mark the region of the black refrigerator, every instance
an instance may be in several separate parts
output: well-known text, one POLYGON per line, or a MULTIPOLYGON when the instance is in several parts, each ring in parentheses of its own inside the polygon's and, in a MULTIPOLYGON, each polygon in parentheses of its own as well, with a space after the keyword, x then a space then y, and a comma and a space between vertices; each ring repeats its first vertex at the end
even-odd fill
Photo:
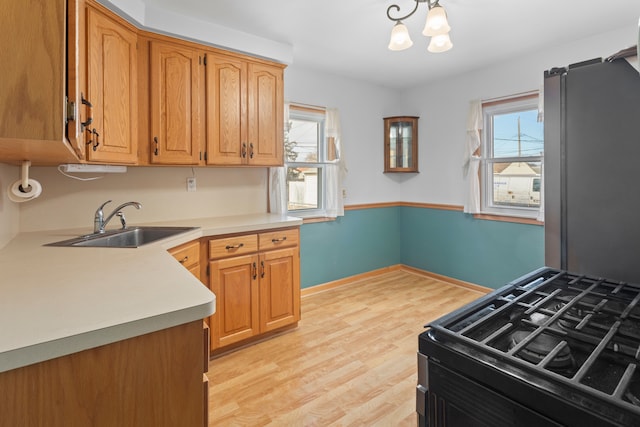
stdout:
POLYGON ((628 60, 637 60, 635 46, 604 60, 599 58, 546 71, 544 82, 544 158, 545 262, 547 266, 582 274, 636 283, 640 283, 640 74, 628 60))

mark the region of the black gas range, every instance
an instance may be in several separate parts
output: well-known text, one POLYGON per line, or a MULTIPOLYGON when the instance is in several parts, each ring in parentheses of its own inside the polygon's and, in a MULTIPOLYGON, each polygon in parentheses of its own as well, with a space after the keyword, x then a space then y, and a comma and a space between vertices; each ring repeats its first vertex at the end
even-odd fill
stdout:
POLYGON ((466 306, 427 325, 428 330, 419 336, 417 405, 421 425, 435 426, 640 426, 640 285, 579 275, 556 269, 542 268, 522 277, 466 306))

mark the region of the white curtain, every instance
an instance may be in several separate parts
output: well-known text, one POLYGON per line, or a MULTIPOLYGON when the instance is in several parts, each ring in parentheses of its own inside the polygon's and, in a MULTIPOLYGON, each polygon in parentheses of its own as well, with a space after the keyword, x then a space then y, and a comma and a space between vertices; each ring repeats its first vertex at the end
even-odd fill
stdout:
POLYGON ((464 207, 464 212, 472 214, 480 213, 480 189, 479 170, 481 158, 474 154, 480 146, 481 142, 480 137, 480 133, 483 127, 482 105, 480 100, 472 100, 470 104, 467 121, 466 130, 466 137, 464 155, 464 175, 467 193, 466 201, 464 207))
POLYGON ((344 197, 343 199, 344 183, 347 172, 346 163, 342 146, 340 124, 339 113, 337 109, 326 109, 325 136, 328 142, 332 138, 335 146, 336 160, 325 167, 326 175, 326 216, 333 218, 340 216, 344 216, 344 197))
MULTIPOLYGON (((286 171, 286 166, 280 167, 271 167, 268 172, 269 202, 269 212, 277 214, 285 214, 287 211, 287 194, 286 171)), ((289 104, 287 103, 284 110, 284 127, 286 133, 289 125, 289 104)))
MULTIPOLYGON (((541 179, 540 194, 540 207, 537 219, 539 221, 544 222, 545 213, 544 204, 544 153, 541 162, 541 170, 540 175, 541 179)), ((544 121, 544 88, 543 84, 540 88, 538 102, 538 112, 537 121, 543 123, 544 121)))
POLYGON ((538 98, 538 111, 537 122, 541 123, 544 122, 544 86, 541 86, 539 91, 538 98))

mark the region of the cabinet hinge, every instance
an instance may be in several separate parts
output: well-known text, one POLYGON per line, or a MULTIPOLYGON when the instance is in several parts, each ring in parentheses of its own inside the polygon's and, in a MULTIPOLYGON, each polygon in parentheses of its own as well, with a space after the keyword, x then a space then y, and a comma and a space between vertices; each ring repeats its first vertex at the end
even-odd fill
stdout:
POLYGON ((76 119, 76 106, 75 102, 71 101, 69 101, 68 97, 65 97, 66 103, 66 112, 65 123, 68 124, 70 120, 71 121, 75 121, 76 119))

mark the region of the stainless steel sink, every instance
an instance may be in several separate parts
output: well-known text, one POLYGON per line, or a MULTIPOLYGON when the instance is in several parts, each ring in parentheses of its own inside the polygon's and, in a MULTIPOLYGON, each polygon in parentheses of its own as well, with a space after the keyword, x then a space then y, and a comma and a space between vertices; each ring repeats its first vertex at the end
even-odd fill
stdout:
POLYGON ((140 226, 117 230, 109 230, 102 234, 98 233, 81 236, 72 239, 51 243, 45 246, 85 247, 103 247, 126 248, 135 248, 141 246, 166 238, 197 229, 199 227, 164 227, 140 226))

